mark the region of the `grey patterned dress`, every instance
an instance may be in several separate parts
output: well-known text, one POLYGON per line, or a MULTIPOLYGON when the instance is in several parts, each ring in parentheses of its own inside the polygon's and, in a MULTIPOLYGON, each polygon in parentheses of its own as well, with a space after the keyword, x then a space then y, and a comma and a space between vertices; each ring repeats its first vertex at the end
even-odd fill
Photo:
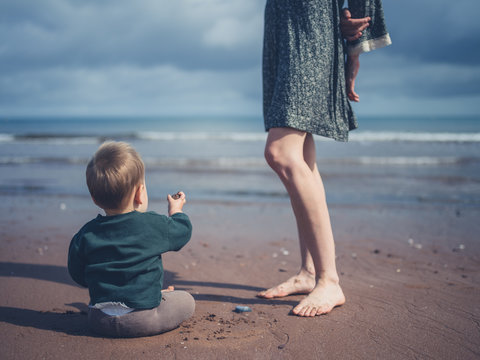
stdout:
POLYGON ((265 23, 263 61, 263 87, 264 119, 266 131, 274 127, 288 127, 331 138, 341 141, 348 141, 348 132, 358 126, 346 93, 344 64, 345 52, 358 53, 369 51, 390 44, 390 39, 386 29, 380 0, 349 0, 349 7, 353 18, 370 16, 372 20, 370 25, 359 40, 345 45, 340 30, 340 17, 344 0, 267 0, 265 11, 265 23))

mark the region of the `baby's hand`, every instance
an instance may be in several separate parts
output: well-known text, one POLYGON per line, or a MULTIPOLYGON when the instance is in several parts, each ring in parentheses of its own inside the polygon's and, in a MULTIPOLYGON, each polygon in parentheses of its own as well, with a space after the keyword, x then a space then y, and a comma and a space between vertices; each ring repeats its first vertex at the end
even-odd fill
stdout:
POLYGON ((176 213, 181 212, 182 212, 183 205, 184 205, 186 201, 186 197, 184 193, 180 190, 179 192, 173 195, 167 195, 168 205, 168 210, 169 216, 171 216, 176 213))

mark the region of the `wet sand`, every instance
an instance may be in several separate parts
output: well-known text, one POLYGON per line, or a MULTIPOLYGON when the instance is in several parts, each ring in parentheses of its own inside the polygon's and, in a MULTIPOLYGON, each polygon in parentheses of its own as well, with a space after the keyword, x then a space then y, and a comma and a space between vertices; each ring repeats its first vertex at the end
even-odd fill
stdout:
MULTIPOLYGON (((299 252, 295 227, 288 203, 239 203, 190 201, 185 208, 195 226, 192 241, 182 251, 164 255, 165 284, 191 292, 197 301, 194 317, 171 332, 153 337, 133 339, 113 339, 96 336, 87 329, 86 311, 89 299, 87 290, 76 286, 69 277, 66 268, 66 254, 71 236, 85 222, 98 213, 84 198, 27 196, 3 196, 0 224, 0 331, 2 335, 2 359, 159 359, 298 359, 471 359, 480 358, 480 257, 480 209, 475 207, 422 203, 406 206, 331 206, 331 213, 337 247, 338 267, 348 303, 325 316, 305 319, 291 315, 290 310, 303 296, 269 300, 255 298, 256 293, 295 274, 299 264, 299 252), (253 312, 238 314, 233 311, 237 305, 249 305, 253 312)), ((150 209, 165 212, 165 204, 153 202, 150 209)))

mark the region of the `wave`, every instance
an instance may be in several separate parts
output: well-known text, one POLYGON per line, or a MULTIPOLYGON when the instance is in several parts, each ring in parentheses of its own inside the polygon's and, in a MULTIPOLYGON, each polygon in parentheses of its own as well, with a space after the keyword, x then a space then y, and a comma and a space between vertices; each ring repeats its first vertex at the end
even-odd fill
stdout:
POLYGON ((244 133, 228 132, 215 133, 207 132, 188 132, 182 133, 178 132, 155 132, 139 132, 136 137, 140 139, 147 140, 179 141, 210 141, 214 140, 221 141, 237 141, 242 142, 261 141, 265 141, 266 137, 266 133, 258 133, 248 132, 244 133))
POLYGON ((418 132, 389 132, 360 131, 356 132, 352 132, 350 136, 350 141, 377 142, 480 142, 480 133, 440 133, 418 132))
POLYGON ((5 142, 11 142, 15 141, 15 136, 10 134, 1 134, 0 132, 0 143, 5 142))
MULTIPOLYGON (((186 171, 221 170, 230 171, 243 171, 269 169, 263 157, 230 157, 208 158, 162 158, 144 157, 144 161, 147 168, 151 170, 165 168, 186 171)), ((467 164, 480 163, 480 157, 445 157, 423 156, 414 156, 410 157, 398 156, 385 157, 379 156, 372 157, 364 156, 359 157, 337 158, 324 158, 318 159, 317 163, 321 166, 326 165, 345 165, 388 166, 430 166, 463 165, 467 164)), ((90 159, 83 157, 43 157, 21 156, 0 156, 0 166, 13 165, 41 164, 68 165, 86 165, 90 159)))
POLYGON ((247 157, 229 158, 225 157, 201 159, 189 158, 167 158, 161 159, 157 158, 145 157, 144 161, 147 168, 154 167, 162 167, 192 169, 216 168, 225 169, 234 169, 259 168, 263 168, 267 166, 264 158, 256 157, 247 157))
POLYGON ((87 164, 88 160, 87 158, 73 157, 44 157, 22 156, 0 156, 0 165, 16 165, 39 164, 45 164, 70 165, 87 164))
POLYGON ((26 142, 31 143, 37 143, 53 145, 89 145, 94 144, 101 143, 107 139, 107 137, 91 135, 82 135, 60 134, 34 134, 22 135, 0 134, 0 143, 11 143, 15 142, 22 143, 26 142))
MULTIPOLYGON (((227 158, 223 157, 206 159, 184 158, 162 158, 144 157, 143 160, 147 168, 151 169, 158 168, 193 169, 218 168, 223 169, 252 168, 267 167, 264 158, 249 157, 239 158, 227 158)), ((45 157, 23 156, 0 156, 0 165, 17 165, 38 164, 71 165, 88 164, 89 158, 84 157, 45 157)))
POLYGON ((387 165, 410 166, 417 166, 428 165, 432 166, 441 165, 452 165, 469 163, 474 162, 479 162, 480 159, 469 158, 449 157, 431 157, 427 156, 415 157, 361 157, 354 159, 356 164, 365 165, 387 165))
POLYGON ((107 140, 111 140, 132 141, 136 140, 153 141, 163 141, 167 142, 172 141, 222 141, 245 142, 264 142, 266 139, 266 133, 237 133, 233 132, 229 133, 187 132, 183 133, 179 132, 155 132, 124 133, 120 133, 109 135, 92 135, 81 134, 77 135, 69 134, 26 134, 20 135, 4 134, 0 134, 0 143, 13 142, 32 142, 58 145, 73 144, 92 144, 101 143, 107 140))
MULTIPOLYGON (((162 141, 166 142, 175 141, 203 141, 260 142, 265 142, 267 133, 251 132, 168 132, 145 131, 143 132, 134 132, 120 133, 108 135, 88 134, 75 134, 37 133, 16 135, 0 133, 0 143, 21 142, 34 142, 61 145, 66 145, 97 144, 109 139, 115 140, 132 141, 136 140, 151 141, 162 141)), ((480 133, 440 133, 418 132, 394 132, 372 131, 355 131, 350 134, 350 141, 355 142, 457 142, 471 142, 475 143, 480 142, 480 133)), ((321 141, 331 141, 333 140, 322 137, 316 137, 321 141)))

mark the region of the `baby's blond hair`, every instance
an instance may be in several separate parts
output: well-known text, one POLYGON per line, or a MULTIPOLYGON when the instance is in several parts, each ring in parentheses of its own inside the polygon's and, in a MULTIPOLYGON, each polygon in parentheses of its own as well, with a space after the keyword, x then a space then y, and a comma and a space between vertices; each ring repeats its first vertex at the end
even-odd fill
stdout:
POLYGON ((97 205, 104 209, 120 209, 136 187, 144 181, 145 173, 144 164, 140 156, 135 149, 125 142, 118 142, 110 141, 102 144, 87 165, 86 174, 87 185, 91 195, 97 205))

